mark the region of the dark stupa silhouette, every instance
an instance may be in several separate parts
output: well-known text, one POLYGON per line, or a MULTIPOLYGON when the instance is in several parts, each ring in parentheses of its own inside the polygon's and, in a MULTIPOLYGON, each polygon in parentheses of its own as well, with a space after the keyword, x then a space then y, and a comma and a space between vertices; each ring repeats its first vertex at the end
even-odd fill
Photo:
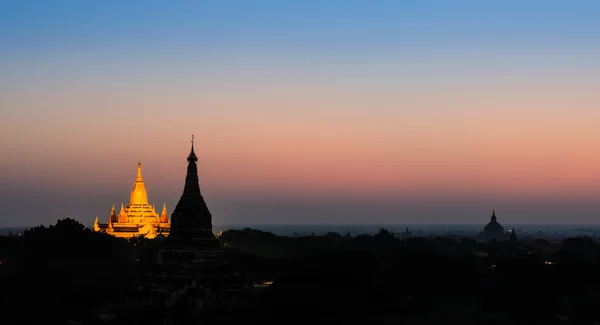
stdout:
POLYGON ((190 154, 187 158, 188 164, 183 192, 179 200, 171 217, 171 225, 170 234, 166 241, 167 246, 180 244, 193 246, 197 248, 215 249, 219 248, 218 241, 212 231, 212 216, 202 195, 200 189, 197 166, 198 159, 194 151, 193 137, 190 154))

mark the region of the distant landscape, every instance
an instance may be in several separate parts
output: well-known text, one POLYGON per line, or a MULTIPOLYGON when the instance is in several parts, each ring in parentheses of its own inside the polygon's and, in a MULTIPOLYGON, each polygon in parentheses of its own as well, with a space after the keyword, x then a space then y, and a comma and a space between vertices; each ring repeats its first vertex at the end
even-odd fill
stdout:
MULTIPOLYGON (((469 237, 478 235, 486 224, 442 224, 438 225, 424 224, 369 225, 361 224, 356 225, 213 225, 213 232, 216 234, 222 231, 249 228, 272 233, 279 236, 307 236, 312 234, 319 235, 324 235, 329 232, 336 232, 342 234, 350 233, 353 236, 364 234, 374 235, 381 228, 387 229, 393 233, 403 233, 407 228, 412 232, 418 234, 420 230, 425 236, 460 236, 469 237)), ((567 224, 555 225, 511 224, 505 224, 505 228, 510 229, 515 228, 516 232, 521 236, 533 236, 551 238, 564 238, 582 236, 595 236, 600 235, 600 224, 592 225, 571 225, 567 224)), ((0 229, 0 235, 6 235, 10 232, 17 234, 29 227, 5 227, 0 229)), ((91 229, 93 225, 85 225, 91 229)))

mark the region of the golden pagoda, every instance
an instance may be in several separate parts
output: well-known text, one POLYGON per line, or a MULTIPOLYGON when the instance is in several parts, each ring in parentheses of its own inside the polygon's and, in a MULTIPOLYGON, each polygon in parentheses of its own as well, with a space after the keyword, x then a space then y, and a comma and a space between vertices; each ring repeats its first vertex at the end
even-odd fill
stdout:
POLYGON ((138 167, 136 179, 130 196, 130 200, 127 206, 121 205, 119 214, 117 215, 113 204, 111 214, 107 223, 100 223, 97 216, 94 225, 94 231, 103 232, 110 234, 117 237, 128 238, 143 235, 149 238, 153 238, 160 234, 168 236, 170 229, 170 222, 167 214, 166 203, 163 205, 163 209, 161 215, 157 214, 154 206, 148 203, 147 193, 141 172, 141 163, 138 163, 138 167))

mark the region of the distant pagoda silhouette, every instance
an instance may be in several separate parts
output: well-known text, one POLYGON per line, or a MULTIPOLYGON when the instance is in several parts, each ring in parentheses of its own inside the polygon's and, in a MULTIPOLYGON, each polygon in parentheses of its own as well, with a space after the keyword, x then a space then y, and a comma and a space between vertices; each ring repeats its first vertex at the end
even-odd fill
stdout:
POLYGON ((504 227, 500 224, 498 223, 497 218, 495 214, 495 209, 493 209, 493 213, 491 217, 491 221, 484 227, 483 236, 486 240, 493 240, 491 239, 500 240, 504 240, 506 236, 504 232, 504 227))

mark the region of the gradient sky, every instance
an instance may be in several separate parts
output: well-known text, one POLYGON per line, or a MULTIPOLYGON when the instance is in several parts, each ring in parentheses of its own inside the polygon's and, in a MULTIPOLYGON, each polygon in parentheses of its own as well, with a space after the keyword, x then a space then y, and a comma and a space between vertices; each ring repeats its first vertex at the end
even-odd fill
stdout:
POLYGON ((494 207, 501 223, 600 224, 600 1, 223 1, 1 1, 0 6, 0 226, 50 224, 59 218, 72 217, 90 226, 96 216, 105 221, 113 204, 127 203, 135 177, 137 161, 141 161, 150 203, 172 210, 182 192, 191 134, 195 134, 201 186, 216 224, 340 224, 486 223, 494 207))

